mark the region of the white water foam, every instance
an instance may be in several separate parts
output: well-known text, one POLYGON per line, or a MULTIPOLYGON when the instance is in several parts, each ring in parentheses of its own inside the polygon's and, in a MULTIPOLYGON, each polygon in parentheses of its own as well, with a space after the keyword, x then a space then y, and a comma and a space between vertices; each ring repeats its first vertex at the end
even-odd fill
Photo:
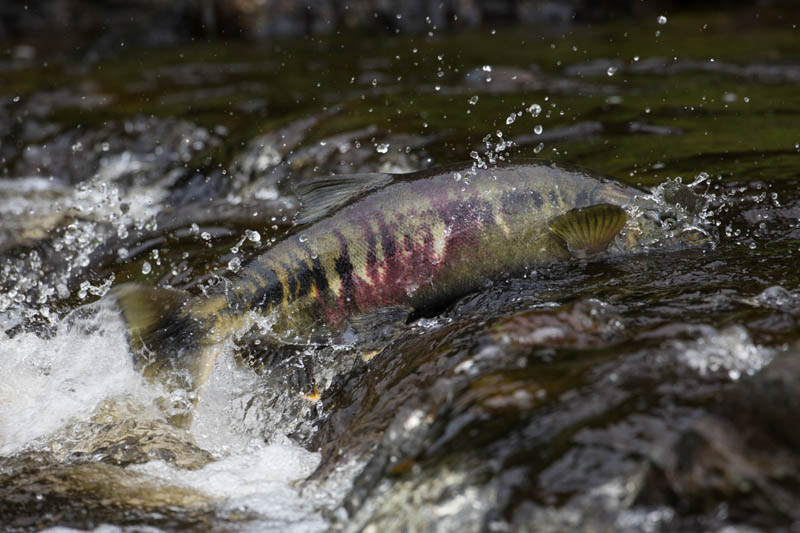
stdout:
POLYGON ((672 341, 671 343, 685 363, 703 376, 711 374, 724 373, 732 380, 736 381, 744 375, 753 375, 764 367, 771 361, 775 354, 774 350, 754 344, 748 332, 742 326, 734 325, 720 330, 708 327, 706 333, 694 341, 672 341))
MULTIPOLYGON (((165 393, 159 386, 149 383, 135 370, 127 343, 124 325, 115 307, 103 302, 91 306, 94 311, 60 321, 54 336, 46 339, 31 333, 22 333, 10 339, 0 332, 0 358, 4 367, 0 377, 0 455, 7 456, 29 449, 51 450, 59 433, 92 420, 103 403, 118 401, 143 407, 135 412, 163 419, 165 413, 155 410, 156 400, 165 393)), ((251 369, 238 363, 227 348, 220 357, 198 404, 192 428, 186 437, 210 452, 217 459, 198 470, 186 470, 158 461, 127 467, 145 479, 150 478, 162 485, 190 488, 210 496, 221 517, 244 513, 257 516, 255 520, 238 523, 232 528, 241 531, 323 531, 328 524, 314 509, 308 498, 301 497, 295 484, 312 473, 321 460, 319 454, 307 451, 288 439, 274 438, 270 444, 264 442, 257 420, 248 418, 249 408, 257 401, 258 377, 251 369)), ((96 532, 127 531, 131 528, 101 525, 96 532)), ((154 528, 136 526, 135 531, 159 531, 154 528)), ((49 531, 67 532, 69 528, 55 527, 49 531)))
POLYGON ((3 370, 0 374, 0 454, 8 455, 25 448, 39 448, 46 445, 46 436, 71 423, 88 420, 96 409, 106 400, 128 396, 152 399, 152 394, 134 368, 128 348, 123 324, 117 313, 107 307, 97 306, 97 313, 90 317, 63 321, 52 338, 44 339, 32 333, 22 333, 11 339, 0 331, 0 354, 3 370))

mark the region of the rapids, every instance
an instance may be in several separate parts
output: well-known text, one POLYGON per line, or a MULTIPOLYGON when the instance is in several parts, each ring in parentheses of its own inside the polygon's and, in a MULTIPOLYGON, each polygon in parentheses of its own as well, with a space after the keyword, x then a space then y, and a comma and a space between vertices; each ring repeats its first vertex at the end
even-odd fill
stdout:
POLYGON ((0 449, 0 529, 7 531, 478 531, 725 531, 786 530, 800 523, 798 404, 800 389, 800 176, 798 31, 779 10, 756 20, 751 12, 693 13, 528 31, 515 27, 387 37, 327 35, 254 46, 232 42, 198 43, 98 57, 53 53, 52 62, 15 49, 0 57, 0 449), (542 268, 498 282, 391 332, 378 356, 364 362, 351 345, 291 347, 278 351, 237 334, 227 339, 188 429, 173 427, 167 419, 194 404, 187 392, 143 379, 133 363, 120 313, 106 294, 114 285, 130 281, 179 288, 199 296, 289 233, 298 205, 294 186, 314 176, 348 172, 407 172, 468 160, 480 168, 533 156, 578 164, 651 190, 651 201, 665 208, 661 231, 638 250, 542 268), (692 226, 707 238, 702 246, 664 248, 674 231, 692 226), (313 383, 321 393, 317 399, 299 395, 313 383), (679 182, 696 194, 681 196, 679 182))

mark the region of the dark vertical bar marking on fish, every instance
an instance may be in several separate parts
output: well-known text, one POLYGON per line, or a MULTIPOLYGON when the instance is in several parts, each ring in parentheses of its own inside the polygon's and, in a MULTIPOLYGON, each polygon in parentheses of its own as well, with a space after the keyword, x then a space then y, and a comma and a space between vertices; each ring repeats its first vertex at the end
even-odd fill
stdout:
POLYGON ((365 223, 364 226, 365 239, 367 247, 366 256, 366 262, 367 272, 371 275, 375 270, 377 262, 377 252, 376 254, 377 241, 376 237, 369 225, 365 223))
POLYGON ((379 223, 380 236, 381 240, 381 245, 383 252, 383 258, 385 262, 390 260, 395 254, 397 250, 397 243, 395 238, 389 225, 385 223, 382 219, 379 223))
POLYGON ((415 250, 415 245, 413 239, 410 234, 406 233, 405 233, 403 237, 403 241, 404 249, 408 252, 413 253, 415 250))
POLYGON ((284 265, 283 266, 286 273, 287 286, 289 299, 291 300, 295 298, 297 291, 297 287, 298 285, 297 280, 294 276, 294 271, 290 265, 284 265))
POLYGON ((334 259, 334 267, 336 272, 339 277, 341 284, 340 294, 338 295, 344 306, 349 309, 354 309, 358 306, 355 300, 355 287, 353 277, 354 268, 350 258, 348 246, 345 238, 341 234, 337 232, 337 236, 341 242, 340 255, 334 259))
POLYGON ((318 256, 314 257, 312 255, 312 274, 315 285, 319 294, 324 297, 329 292, 329 285, 325 270, 318 256))
POLYGON ((313 281, 313 276, 311 268, 305 260, 301 259, 297 259, 293 271, 293 275, 297 282, 297 290, 296 297, 301 298, 310 293, 313 281))
POLYGON ((258 261, 254 261, 251 265, 251 268, 257 266, 258 270, 263 286, 258 289, 253 297, 253 305, 256 310, 261 311, 267 311, 282 303, 284 296, 284 288, 277 273, 272 269, 258 261))
POLYGON ((300 242, 299 245, 310 261, 311 265, 309 266, 307 261, 303 259, 298 261, 303 264, 297 267, 297 278, 300 283, 300 287, 298 297, 305 296, 309 292, 311 287, 316 287, 318 294, 324 298, 329 289, 327 277, 318 255, 304 242, 300 242))

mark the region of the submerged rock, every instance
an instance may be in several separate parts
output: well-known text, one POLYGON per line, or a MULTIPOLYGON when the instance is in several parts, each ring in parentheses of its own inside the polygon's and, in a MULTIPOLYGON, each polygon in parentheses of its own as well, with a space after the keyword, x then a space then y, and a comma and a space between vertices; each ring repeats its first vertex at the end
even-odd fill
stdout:
POLYGON ((147 524, 167 529, 199 528, 204 529, 211 527, 214 517, 211 501, 207 496, 191 489, 164 485, 118 466, 95 462, 60 463, 47 453, 26 453, 0 460, 0 521, 5 531, 34 531, 56 525, 92 529, 104 523, 140 525, 147 524))
POLYGON ((730 518, 760 527, 784 527, 800 521, 800 488, 797 477, 800 466, 800 431, 796 422, 800 414, 800 351, 795 348, 777 357, 757 375, 743 381, 720 397, 708 414, 700 419, 680 437, 676 444, 655 460, 654 468, 638 500, 643 504, 666 504, 674 506, 683 514, 713 513, 723 504, 730 518))

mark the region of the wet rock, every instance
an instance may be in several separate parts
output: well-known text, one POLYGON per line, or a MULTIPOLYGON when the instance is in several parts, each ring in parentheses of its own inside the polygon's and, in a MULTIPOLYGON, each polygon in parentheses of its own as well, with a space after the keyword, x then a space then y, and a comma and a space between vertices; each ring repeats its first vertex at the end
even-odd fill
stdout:
POLYGON ((543 513, 559 513, 551 507, 575 499, 566 515, 552 518, 554 525, 570 513, 585 513, 585 531, 604 522, 611 531, 621 509, 629 507, 639 484, 613 480, 640 477, 640 454, 655 453, 687 427, 693 418, 690 410, 672 408, 653 412, 648 410, 649 399, 637 398, 633 390, 649 389, 671 371, 660 361, 646 356, 592 363, 591 349, 620 336, 618 317, 599 302, 583 301, 570 305, 524 311, 488 324, 462 317, 449 325, 407 332, 369 363, 368 370, 355 370, 323 395, 324 414, 311 446, 322 446, 323 462, 314 480, 319 483, 335 475, 338 466, 360 460, 365 463, 344 503, 349 516, 337 526, 340 530, 426 528, 485 530, 492 524, 500 530, 523 529, 543 513), (607 494, 618 494, 616 507, 604 507, 607 494))
POLYGON ((332 109, 326 115, 306 118, 293 122, 271 134, 261 136, 250 142, 245 150, 234 158, 231 172, 234 177, 233 191, 245 197, 268 200, 280 197, 293 197, 295 185, 301 181, 328 174, 347 174, 376 171, 391 173, 411 172, 432 165, 424 148, 436 138, 407 134, 387 135, 374 125, 329 136, 321 140, 307 141, 313 128, 324 117, 337 113, 339 109, 332 109))
POLYGON ((117 182, 123 185, 144 184, 151 185, 159 182, 169 185, 185 171, 184 165, 200 154, 220 144, 220 137, 213 132, 182 120, 136 117, 121 123, 110 123, 104 126, 86 131, 74 129, 59 134, 43 142, 25 145, 11 171, 16 175, 53 176, 62 181, 74 184, 96 178, 107 183, 117 182))
POLYGON ((717 408, 718 413, 744 427, 757 427, 770 433, 779 440, 796 449, 800 449, 800 427, 793 422, 800 414, 800 347, 796 347, 788 352, 776 356, 772 363, 767 366, 751 379, 745 381, 721 401, 717 408))
POLYGON ((562 70, 566 75, 580 77, 592 77, 596 76, 607 75, 610 70, 613 72, 619 71, 624 65, 623 61, 618 59, 607 59, 601 58, 567 66, 562 70))
MULTIPOLYGON (((586 77, 597 77, 608 74, 610 68, 615 72, 627 72, 635 74, 644 74, 664 76, 672 75, 684 72, 704 72, 726 75, 755 80, 764 83, 800 83, 800 65, 788 64, 755 63, 747 65, 740 65, 719 61, 705 61, 694 59, 678 59, 655 56, 628 63, 618 59, 602 58, 566 66, 563 71, 567 76, 586 77)), ((732 93, 727 98, 731 101, 736 101, 736 95, 732 93)))
MULTIPOLYGON (((122 467, 154 461, 162 461, 183 469, 200 469, 214 459, 210 453, 193 444, 190 437, 165 421, 125 419, 115 422, 93 422, 70 428, 64 442, 72 442, 72 435, 80 434, 80 445, 69 448, 68 461, 81 462, 87 460, 106 463, 122 467)), ((95 418, 102 421, 103 415, 102 411, 95 418)))
POLYGON ((681 128, 659 125, 655 125, 644 122, 637 121, 633 121, 628 124, 628 128, 631 133, 642 133, 656 135, 678 135, 684 133, 681 128))
POLYGON ((311 129, 317 125, 324 116, 334 114, 339 110, 335 109, 324 115, 306 117, 293 121, 274 131, 257 137, 249 141, 244 150, 234 158, 231 164, 231 172, 234 181, 233 188, 236 192, 247 186, 259 197, 269 196, 274 197, 279 193, 277 188, 282 178, 288 175, 288 171, 283 164, 287 156, 292 153, 307 137, 311 129))
POLYGON ((622 337, 622 320, 607 304, 594 300, 587 300, 574 303, 552 311, 535 309, 519 313, 495 323, 490 330, 490 334, 500 343, 516 347, 531 346, 554 346, 565 345, 582 348, 606 344, 622 337))
POLYGON ((609 85, 592 84, 564 77, 548 75, 542 72, 538 65, 532 65, 527 69, 512 66, 494 65, 484 65, 468 71, 464 78, 467 87, 443 87, 439 90, 445 94, 464 94, 476 91, 493 94, 523 91, 537 91, 541 90, 569 94, 619 94, 619 89, 609 85))
POLYGON ((596 121, 586 121, 566 126, 560 126, 543 130, 541 134, 528 134, 516 136, 512 139, 515 145, 522 146, 557 140, 572 139, 582 138, 601 133, 604 129, 603 123, 596 121))
POLYGON ((0 521, 5 531, 33 531, 56 525, 90 530, 101 524, 147 524, 168 529, 196 528, 208 529, 214 517, 211 502, 207 496, 186 488, 165 485, 148 480, 131 471, 113 465, 92 462, 60 463, 47 453, 25 453, 0 460, 0 521))
POLYGON ((510 92, 524 89, 537 90, 542 88, 543 84, 537 69, 533 71, 511 66, 498 65, 477 67, 469 71, 464 78, 466 85, 490 92, 510 92))
POLYGON ((800 520, 800 486, 795 473, 800 469, 800 457, 797 453, 800 435, 796 421, 800 413, 800 353, 796 348, 779 356, 760 373, 742 382, 720 397, 709 413, 682 435, 679 441, 656 460, 654 469, 640 497, 642 503, 668 503, 676 505, 682 512, 691 514, 709 512, 725 503, 731 517, 763 527, 785 526, 800 520))
POLYGON ((741 302, 754 307, 773 309, 795 315, 800 315, 800 296, 793 292, 786 289, 779 285, 766 288, 758 294, 752 297, 740 298, 741 302))

